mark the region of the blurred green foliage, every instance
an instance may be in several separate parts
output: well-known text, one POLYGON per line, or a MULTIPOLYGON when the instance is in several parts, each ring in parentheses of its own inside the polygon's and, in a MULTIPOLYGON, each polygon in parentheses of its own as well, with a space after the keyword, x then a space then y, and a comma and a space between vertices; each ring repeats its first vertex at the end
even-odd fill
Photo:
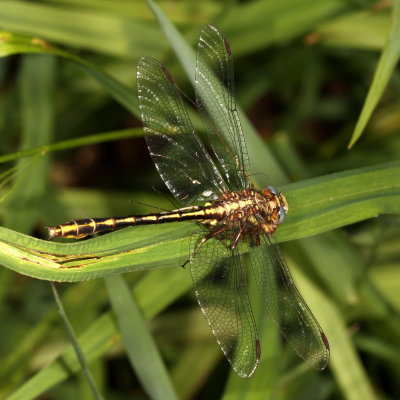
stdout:
MULTIPOLYGON (((100 391, 109 399, 138 398, 177 398, 332 399, 400 399, 400 270, 399 187, 398 166, 400 146, 400 72, 398 66, 400 39, 400 1, 341 0, 193 1, 164 0, 157 3, 164 15, 157 20, 144 0, 55 0, 29 1, 0 1, 0 108, 0 211, 1 225, 14 231, 44 238, 43 226, 60 223, 73 218, 131 214, 155 211, 153 207, 172 208, 171 201, 147 153, 137 116, 135 66, 141 56, 151 56, 166 64, 185 93, 194 93, 181 65, 190 72, 190 52, 169 23, 173 23, 193 47, 204 23, 218 25, 229 38, 234 56, 237 98, 252 124, 244 120, 254 174, 267 174, 268 182, 283 186, 292 197, 293 217, 283 229, 282 239, 302 238, 282 245, 299 288, 330 340, 332 356, 328 369, 322 373, 309 370, 281 340, 273 325, 267 322, 263 334, 263 357, 255 375, 246 381, 235 376, 229 368, 193 297, 189 272, 175 267, 123 275, 132 291, 132 298, 121 280, 106 277, 107 290, 101 279, 60 286, 62 299, 100 391), (359 167, 347 181, 325 175, 359 167), (348 224, 344 229, 311 236, 320 222, 323 231, 348 224), (168 375, 160 364, 155 375, 150 373, 162 355, 168 375), (373 211, 390 214, 352 224, 370 216, 373 211), (119 330, 133 345, 127 345, 127 358, 119 330), (356 128, 357 141, 348 149, 356 128), (335 198, 347 198, 347 203, 335 203, 335 198), (159 347, 156 354, 149 331, 159 347), (110 301, 117 316, 108 311, 110 301), (349 198, 357 187, 358 198, 349 198)), ((0 275, 0 398, 29 399, 42 395, 54 399, 87 398, 91 396, 56 310, 48 283, 2 268, 0 275)), ((122 231, 75 245, 47 244, 2 229, 0 233, 1 257, 20 255, 22 267, 48 250, 60 254, 106 254, 112 259, 116 245, 128 257, 133 242, 140 242, 148 264, 162 266, 162 260, 174 260, 166 245, 157 247, 157 241, 188 238, 190 228, 167 228, 127 234, 122 231)), ((85 280, 77 269, 74 276, 64 280, 85 280)), ((93 266, 94 276, 105 276, 93 266)), ((134 270, 125 264, 119 270, 134 270)))

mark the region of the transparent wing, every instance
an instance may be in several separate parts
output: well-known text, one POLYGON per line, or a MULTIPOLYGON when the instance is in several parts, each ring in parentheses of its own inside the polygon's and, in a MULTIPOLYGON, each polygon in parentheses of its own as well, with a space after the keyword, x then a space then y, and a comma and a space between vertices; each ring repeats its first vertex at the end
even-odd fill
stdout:
POLYGON ((245 270, 241 252, 237 248, 233 251, 224 246, 224 240, 210 239, 203 244, 191 263, 191 270, 196 296, 203 313, 207 320, 222 350, 236 372, 242 377, 248 377, 252 375, 258 363, 260 356, 260 346, 253 315, 247 291, 245 270))
POLYGON ((207 25, 202 31, 199 40, 197 54, 195 85, 197 105, 208 133, 210 144, 221 165, 225 179, 231 190, 239 190, 251 186, 250 182, 247 178, 249 174, 249 160, 245 140, 236 107, 234 88, 234 81, 233 64, 229 42, 215 26, 207 25))
POLYGON ((305 362, 317 370, 321 370, 326 367, 329 359, 329 344, 326 337, 317 321, 298 291, 292 278, 289 270, 277 244, 270 238, 263 236, 261 245, 249 253, 251 263, 257 285, 263 302, 268 312, 284 337, 305 362))
POLYGON ((223 179, 215 166, 206 150, 195 133, 179 92, 169 71, 157 61, 151 58, 144 57, 139 60, 137 71, 137 80, 139 103, 139 107, 146 135, 146 140, 150 153, 158 171, 167 186, 175 197, 186 205, 195 201, 216 198, 227 189, 223 179))

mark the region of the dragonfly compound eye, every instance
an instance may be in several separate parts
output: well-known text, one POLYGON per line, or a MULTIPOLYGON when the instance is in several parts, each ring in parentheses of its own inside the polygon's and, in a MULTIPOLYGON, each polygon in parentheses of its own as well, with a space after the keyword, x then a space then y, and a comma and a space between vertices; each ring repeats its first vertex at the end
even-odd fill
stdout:
POLYGON ((284 220, 286 216, 286 212, 284 208, 284 207, 280 206, 282 207, 279 207, 278 218, 275 222, 275 224, 281 224, 284 220))
POLYGON ((278 194, 278 191, 275 187, 271 186, 267 186, 266 190, 267 188, 271 193, 275 195, 278 194))

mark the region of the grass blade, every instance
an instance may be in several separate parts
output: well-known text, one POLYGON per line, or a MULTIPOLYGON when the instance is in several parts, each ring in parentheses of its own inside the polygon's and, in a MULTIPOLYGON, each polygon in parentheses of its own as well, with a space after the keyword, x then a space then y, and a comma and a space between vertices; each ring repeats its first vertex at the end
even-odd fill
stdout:
POLYGON ((136 304, 129 291, 124 279, 121 275, 114 275, 106 278, 106 283, 111 303, 121 331, 122 337, 130 362, 143 386, 148 395, 153 399, 172 400, 177 399, 175 392, 161 357, 150 333, 136 304))
POLYGON ((103 398, 96 386, 93 379, 89 368, 85 359, 85 357, 77 339, 76 335, 72 326, 66 314, 54 282, 51 282, 52 291, 58 307, 59 312, 64 322, 68 335, 76 354, 83 372, 89 385, 95 399, 98 400, 103 400, 103 398))
POLYGON ((45 54, 53 55, 64 58, 75 63, 80 68, 94 78, 121 104, 135 115, 139 115, 137 106, 136 97, 132 90, 126 87, 117 81, 112 77, 85 60, 79 57, 60 49, 53 45, 42 39, 35 38, 4 31, 0 31, 0 57, 16 54, 30 53, 45 54))
POLYGON ((400 57, 400 0, 394 0, 391 27, 387 41, 382 53, 377 67, 374 74, 373 80, 363 107, 350 141, 348 148, 351 148, 361 136, 378 102, 381 97, 386 86, 400 57))
MULTIPOLYGON (((152 271, 136 284, 133 290, 134 297, 138 299, 138 305, 141 313, 149 320, 169 305, 178 297, 187 291, 192 284, 189 274, 181 268, 175 269, 160 269, 152 271), (163 282, 162 291, 154 291, 155 282, 163 282)), ((65 381, 70 375, 79 371, 80 366, 72 346, 68 346, 52 363, 44 367, 16 390, 13 394, 9 396, 8 400, 34 399, 38 396, 61 382, 65 381)), ((108 311, 95 321, 84 333, 79 336, 79 344, 88 362, 95 360, 101 356, 120 340, 120 334, 114 317, 108 311)))
POLYGON ((132 129, 128 129, 117 131, 112 131, 71 139, 37 147, 32 147, 28 149, 19 151, 15 153, 0 156, 0 163, 7 162, 34 155, 45 155, 45 154, 57 151, 61 151, 78 147, 87 146, 91 144, 97 144, 110 141, 122 140, 133 137, 143 136, 143 128, 134 128, 132 129))
MULTIPOLYGON (((68 244, 45 241, 25 236, 0 227, 0 261, 4 266, 29 276, 56 281, 77 281, 106 276, 110 274, 152 268, 159 266, 178 265, 185 260, 189 246, 190 235, 198 228, 190 222, 181 224, 178 231, 173 224, 133 227, 88 240, 68 244)), ((307 237, 382 214, 400 214, 400 183, 397 178, 400 174, 400 161, 391 163, 333 174, 288 185, 283 188, 291 208, 287 219, 276 235, 279 241, 285 241, 307 237)))

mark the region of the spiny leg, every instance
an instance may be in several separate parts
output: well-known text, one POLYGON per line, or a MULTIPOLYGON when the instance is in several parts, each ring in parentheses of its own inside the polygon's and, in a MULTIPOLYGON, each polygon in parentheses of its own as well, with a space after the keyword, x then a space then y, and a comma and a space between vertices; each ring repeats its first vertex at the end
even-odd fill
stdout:
POLYGON ((242 236, 243 232, 243 228, 241 226, 240 229, 239 229, 237 234, 235 238, 232 242, 230 246, 230 249, 235 249, 238 243, 242 236))
POLYGON ((183 269, 192 259, 193 259, 200 249, 203 244, 208 240, 226 231, 228 227, 227 225, 220 225, 220 226, 213 230, 203 237, 194 250, 187 260, 181 265, 183 269))

